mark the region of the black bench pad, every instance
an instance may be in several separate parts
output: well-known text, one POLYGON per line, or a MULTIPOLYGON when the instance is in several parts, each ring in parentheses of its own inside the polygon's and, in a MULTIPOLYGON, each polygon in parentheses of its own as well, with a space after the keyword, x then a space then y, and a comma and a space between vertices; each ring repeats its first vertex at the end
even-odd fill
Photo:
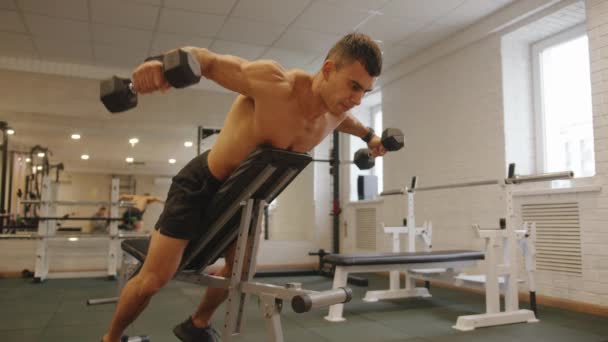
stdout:
MULTIPOLYGON (((312 158, 307 154, 281 150, 266 146, 262 146, 253 152, 249 156, 223 183, 207 208, 201 208, 201 213, 204 218, 197 237, 190 241, 184 253, 180 270, 195 270, 200 271, 217 260, 228 245, 236 240, 241 216, 241 208, 240 203, 248 199, 262 199, 269 203, 290 183, 293 178, 311 162, 312 158), (254 188, 249 187, 269 166, 274 169, 267 179, 254 188), (217 222, 223 214, 229 215, 227 221, 220 227, 217 222), (244 190, 250 189, 251 194, 244 190), (213 227, 213 232, 209 229, 213 227)), ((148 250, 149 238, 144 239, 131 239, 122 241, 121 248, 143 262, 148 250)), ((258 208, 253 208, 255 214, 258 208)))
POLYGON ((323 258, 323 262, 338 266, 378 265, 411 264, 450 262, 459 261, 480 260, 484 259, 484 252, 469 250, 449 250, 447 251, 417 252, 409 253, 380 253, 346 254, 333 254, 327 255, 323 258))
POLYGON ((150 240, 150 238, 141 238, 139 239, 129 239, 122 241, 121 246, 122 250, 128 253, 142 263, 143 263, 148 251, 150 240))

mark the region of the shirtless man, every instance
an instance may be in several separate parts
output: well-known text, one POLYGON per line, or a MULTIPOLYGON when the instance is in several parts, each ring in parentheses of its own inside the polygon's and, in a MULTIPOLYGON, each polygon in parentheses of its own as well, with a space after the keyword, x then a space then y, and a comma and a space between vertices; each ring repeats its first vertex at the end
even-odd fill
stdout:
MULTIPOLYGON (((230 110, 215 144, 210 150, 196 157, 174 177, 164 210, 152 235, 149 250, 141 271, 127 283, 122 292, 108 332, 102 341, 119 341, 124 330, 144 309, 153 295, 171 280, 179 265, 183 252, 190 240, 205 233, 200 231, 201 212, 206 207, 221 184, 258 145, 265 144, 298 152, 308 152, 323 140, 334 129, 360 137, 366 141, 374 156, 381 156, 386 152, 377 136, 349 113, 350 109, 359 104, 365 93, 371 90, 374 81, 381 71, 382 61, 381 52, 376 43, 364 34, 352 33, 339 40, 330 51, 319 72, 313 75, 297 69, 285 70, 278 63, 268 60, 248 61, 235 56, 217 54, 202 48, 186 48, 198 58, 203 76, 230 90, 239 93, 230 110)), ((212 314, 227 297, 227 289, 208 288, 196 311, 172 331, 182 341, 215 341, 216 334, 209 324, 212 314)), ((159 61, 148 61, 135 68, 132 79, 135 88, 140 95, 170 88, 163 76, 162 65, 159 61)), ((234 243, 225 253, 226 263, 217 275, 227 277, 231 274, 235 251, 234 243)))
POLYGON ((93 219, 91 222, 91 233, 107 233, 107 229, 109 222, 105 220, 101 220, 107 218, 108 218, 107 209, 105 206, 101 206, 95 213, 92 217, 93 219))
POLYGON ((143 229, 143 216, 149 204, 156 202, 164 203, 161 198, 155 196, 151 196, 148 192, 143 195, 134 195, 124 194, 119 197, 119 201, 129 201, 134 202, 133 206, 127 208, 123 215, 123 225, 120 226, 140 233, 143 229))

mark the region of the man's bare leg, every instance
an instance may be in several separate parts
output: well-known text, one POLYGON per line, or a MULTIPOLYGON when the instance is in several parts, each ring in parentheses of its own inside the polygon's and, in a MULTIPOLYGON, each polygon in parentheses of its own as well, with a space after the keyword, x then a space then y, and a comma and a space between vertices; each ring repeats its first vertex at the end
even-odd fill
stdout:
POLYGON ((110 342, 119 341, 125 329, 135 320, 148 304, 152 296, 160 290, 164 285, 170 281, 177 269, 188 241, 173 238, 160 234, 157 230, 152 233, 150 246, 143 266, 138 275, 131 279, 122 290, 120 297, 107 334, 103 338, 103 342, 110 342))
MULTIPOLYGON (((212 316, 217 309, 226 299, 228 295, 228 290, 223 288, 208 288, 205 293, 201 302, 192 317, 192 321, 195 327, 202 328, 208 326, 212 316)), ((231 276, 236 249, 236 243, 233 243, 227 250, 225 254, 225 264, 215 275, 228 278, 231 276)))

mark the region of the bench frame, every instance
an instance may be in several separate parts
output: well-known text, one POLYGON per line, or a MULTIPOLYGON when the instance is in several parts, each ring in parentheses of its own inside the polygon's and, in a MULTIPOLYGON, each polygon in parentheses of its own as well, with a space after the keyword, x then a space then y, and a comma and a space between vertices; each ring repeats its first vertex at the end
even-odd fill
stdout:
MULTIPOLYGON (((268 333, 268 341, 279 342, 284 341, 280 316, 284 300, 291 301, 293 310, 300 313, 316 308, 349 301, 352 297, 352 292, 347 287, 325 291, 314 291, 302 289, 299 284, 289 284, 285 287, 252 281, 255 271, 262 227, 263 211, 269 201, 275 198, 297 175, 311 160, 310 156, 276 149, 270 149, 271 161, 265 159, 264 151, 255 152, 235 171, 218 192, 228 189, 238 195, 228 202, 219 195, 215 195, 218 205, 211 204, 210 208, 221 213, 207 225, 207 234, 199 239, 186 249, 184 257, 180 267, 174 276, 175 280, 216 288, 224 288, 228 290, 224 323, 221 329, 223 341, 231 341, 242 332, 244 323, 244 307, 250 294, 260 297, 260 310, 265 320, 268 333), (236 238, 236 248, 231 277, 227 278, 205 274, 204 269, 216 260, 236 238), (244 184, 236 184, 233 180, 247 173, 256 173, 244 184), (257 163, 264 165, 261 170, 248 170, 246 165, 256 164, 255 156, 261 156, 257 163), (232 223, 240 212, 240 220, 237 227, 232 223), (291 155, 299 160, 295 163, 289 159, 291 155)), ((135 247, 143 248, 146 241, 126 242, 122 245, 124 256, 121 270, 126 272, 120 280, 130 279, 140 270, 147 251, 135 247)), ((88 300, 89 305, 112 303, 118 298, 88 300)))

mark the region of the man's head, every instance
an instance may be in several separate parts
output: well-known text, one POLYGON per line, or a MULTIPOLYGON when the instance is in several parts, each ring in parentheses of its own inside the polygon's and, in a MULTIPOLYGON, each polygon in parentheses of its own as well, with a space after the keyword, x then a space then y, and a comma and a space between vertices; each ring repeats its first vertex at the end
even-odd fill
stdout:
POLYGON ((345 36, 336 43, 330 50, 325 60, 321 70, 324 82, 322 96, 326 105, 331 113, 340 114, 359 104, 364 94, 371 90, 375 77, 380 75, 382 67, 382 55, 379 46, 367 35, 355 32, 345 36))

